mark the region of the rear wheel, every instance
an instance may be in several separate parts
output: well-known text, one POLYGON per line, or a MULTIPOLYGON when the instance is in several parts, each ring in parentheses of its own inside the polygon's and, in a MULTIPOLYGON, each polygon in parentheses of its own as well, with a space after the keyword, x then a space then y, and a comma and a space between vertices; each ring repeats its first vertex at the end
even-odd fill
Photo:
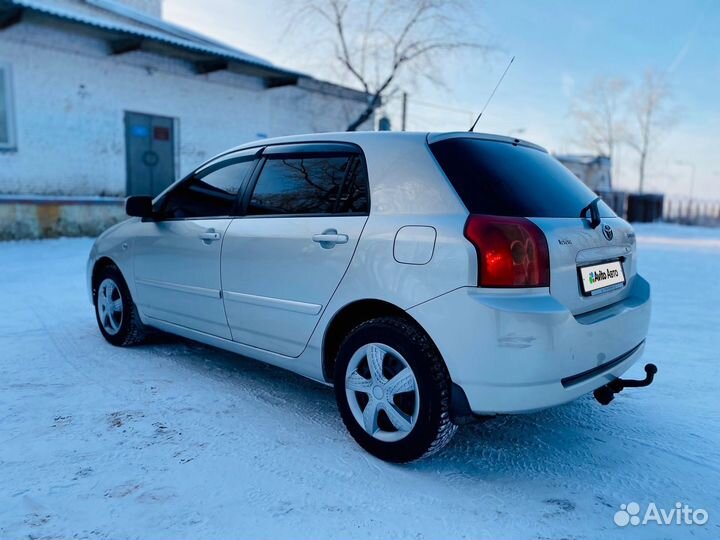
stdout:
POLYGON ((341 345, 336 363, 335 380, 336 398, 341 415, 349 432, 364 449, 381 459, 394 462, 407 462, 436 452, 448 443, 457 428, 450 420, 450 378, 441 356, 426 334, 409 321, 393 317, 384 317, 367 321, 352 330, 341 345))
POLYGON ((145 328, 140 318, 127 286, 118 268, 112 264, 102 269, 96 281, 96 289, 94 293, 96 319, 100 330, 106 340, 115 346, 128 346, 142 342, 145 337, 145 328))

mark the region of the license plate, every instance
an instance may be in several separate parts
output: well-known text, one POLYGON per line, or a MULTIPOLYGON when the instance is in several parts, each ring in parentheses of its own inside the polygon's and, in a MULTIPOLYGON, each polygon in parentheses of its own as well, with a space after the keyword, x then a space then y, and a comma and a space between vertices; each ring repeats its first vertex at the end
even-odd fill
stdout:
POLYGON ((611 291, 622 287, 625 283, 625 278, 621 261, 611 261, 609 262, 579 268, 583 294, 587 296, 611 291))

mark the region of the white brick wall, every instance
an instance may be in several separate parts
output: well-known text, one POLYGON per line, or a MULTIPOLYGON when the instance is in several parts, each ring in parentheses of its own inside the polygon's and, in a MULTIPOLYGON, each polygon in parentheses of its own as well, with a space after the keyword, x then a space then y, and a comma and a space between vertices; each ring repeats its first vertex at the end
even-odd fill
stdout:
POLYGON ((186 62, 141 52, 110 57, 106 43, 100 40, 38 25, 29 20, 0 32, 0 63, 10 64, 12 72, 17 139, 17 151, 0 152, 0 193, 87 195, 124 195, 126 186, 124 110, 178 118, 179 153, 176 167, 178 174, 184 175, 201 162, 222 150, 258 138, 258 134, 273 136, 305 132, 342 130, 364 104, 301 87, 286 87, 264 90, 259 80, 226 72, 198 76, 186 62))

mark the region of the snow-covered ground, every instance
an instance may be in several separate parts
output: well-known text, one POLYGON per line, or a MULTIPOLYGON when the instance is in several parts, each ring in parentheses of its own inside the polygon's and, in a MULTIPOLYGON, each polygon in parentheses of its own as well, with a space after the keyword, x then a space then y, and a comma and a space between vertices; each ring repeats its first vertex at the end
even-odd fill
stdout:
MULTIPOLYGON (((590 396, 571 404, 529 416, 505 417, 463 428, 446 450, 433 458, 404 466, 388 465, 365 454, 346 434, 337 413, 331 390, 280 370, 193 343, 167 338, 137 348, 117 349, 105 343, 98 332, 84 286, 84 263, 92 240, 74 239, 0 244, 0 538, 396 538, 606 538, 720 538, 720 279, 720 230, 651 225, 637 227, 641 255, 640 270, 653 284, 654 312, 645 358, 658 364, 659 374, 651 388, 623 392, 610 407, 599 407, 590 396), (709 512, 707 525, 617 527, 612 519, 620 504, 634 502, 670 510, 677 501, 709 512)), ((642 377, 639 364, 627 375, 642 377)))

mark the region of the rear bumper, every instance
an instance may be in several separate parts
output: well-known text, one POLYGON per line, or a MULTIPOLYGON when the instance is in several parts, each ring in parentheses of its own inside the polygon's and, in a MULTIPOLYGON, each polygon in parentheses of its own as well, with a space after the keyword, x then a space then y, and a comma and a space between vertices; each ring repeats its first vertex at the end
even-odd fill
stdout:
POLYGON ((642 277, 636 275, 631 282, 625 299, 613 305, 576 317, 550 295, 548 289, 489 291, 470 287, 458 289, 410 309, 409 313, 426 329, 437 345, 447 364, 452 380, 462 388, 474 413, 483 414, 530 412, 568 402, 603 385, 624 373, 642 354, 650 318, 650 286, 642 277))

